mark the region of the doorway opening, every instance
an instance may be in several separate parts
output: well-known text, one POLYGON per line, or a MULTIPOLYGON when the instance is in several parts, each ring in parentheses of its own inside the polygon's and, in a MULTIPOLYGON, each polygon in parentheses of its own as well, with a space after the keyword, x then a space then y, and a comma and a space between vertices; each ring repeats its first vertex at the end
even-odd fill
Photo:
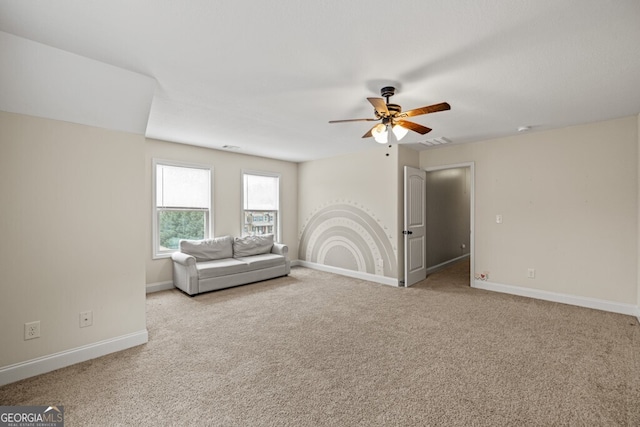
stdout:
POLYGON ((426 266, 428 275, 464 262, 469 262, 469 285, 473 284, 475 275, 474 266, 474 210, 475 201, 474 162, 425 168, 426 175, 425 185, 426 189, 426 266))

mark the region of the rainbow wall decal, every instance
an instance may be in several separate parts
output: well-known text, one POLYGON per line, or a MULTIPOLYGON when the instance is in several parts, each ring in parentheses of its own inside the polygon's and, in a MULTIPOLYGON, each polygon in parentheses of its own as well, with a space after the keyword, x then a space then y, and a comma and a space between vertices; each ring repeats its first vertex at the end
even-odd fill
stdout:
POLYGON ((396 252, 391 242, 392 237, 374 216, 363 209, 349 203, 335 203, 322 208, 313 213, 304 223, 300 237, 299 254, 299 259, 324 265, 389 277, 397 278, 397 267, 396 252))

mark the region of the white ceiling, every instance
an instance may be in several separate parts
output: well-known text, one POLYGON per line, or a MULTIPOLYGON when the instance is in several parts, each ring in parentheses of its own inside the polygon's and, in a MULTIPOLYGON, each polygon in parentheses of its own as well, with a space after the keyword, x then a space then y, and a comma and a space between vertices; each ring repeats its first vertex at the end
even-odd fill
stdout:
MULTIPOLYGON (((100 0, 0 0, 0 31, 156 79, 145 133, 148 137, 215 148, 232 145, 249 154, 301 162, 376 147, 375 140, 360 138, 373 124, 365 122, 328 124, 329 120, 374 116, 366 97, 379 96, 380 87, 394 82, 400 89, 392 100, 406 110, 446 101, 453 109, 411 119, 434 130, 425 136, 411 132, 401 143, 415 143, 439 136, 458 144, 514 134, 519 126, 531 126, 533 131, 596 121, 640 113, 640 0, 404 0, 393 2, 378 0, 261 1, 257 0, 100 0)), ((117 88, 120 83, 116 74, 110 83, 117 88)))

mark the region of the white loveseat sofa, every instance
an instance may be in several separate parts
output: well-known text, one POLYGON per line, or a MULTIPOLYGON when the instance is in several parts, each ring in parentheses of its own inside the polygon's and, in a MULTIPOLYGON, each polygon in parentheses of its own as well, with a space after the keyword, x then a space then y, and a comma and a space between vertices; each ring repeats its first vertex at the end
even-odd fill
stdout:
POLYGON ((179 245, 179 252, 172 253, 174 286, 191 295, 288 275, 290 271, 290 261, 288 257, 288 246, 273 241, 273 235, 263 235, 238 238, 227 236, 201 240, 180 240, 179 245))

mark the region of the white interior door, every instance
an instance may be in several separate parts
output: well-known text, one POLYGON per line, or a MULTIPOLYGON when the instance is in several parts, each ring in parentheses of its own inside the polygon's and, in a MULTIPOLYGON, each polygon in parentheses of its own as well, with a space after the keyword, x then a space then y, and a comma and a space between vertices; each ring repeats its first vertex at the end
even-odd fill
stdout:
POLYGON ((425 171, 407 166, 404 166, 404 242, 405 286, 410 286, 426 278, 426 214, 426 200, 425 185, 426 175, 425 171))

